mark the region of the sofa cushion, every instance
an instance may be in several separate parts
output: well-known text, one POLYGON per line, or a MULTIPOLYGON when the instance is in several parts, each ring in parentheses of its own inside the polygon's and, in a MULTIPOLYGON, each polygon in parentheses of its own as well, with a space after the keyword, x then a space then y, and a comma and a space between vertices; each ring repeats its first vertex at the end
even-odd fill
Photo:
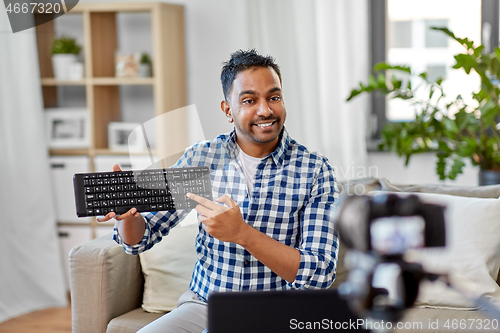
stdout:
POLYGON ((193 209, 181 223, 171 230, 169 234, 156 244, 149 250, 139 254, 145 281, 142 308, 149 312, 164 312, 169 311, 175 308, 179 297, 189 289, 192 274, 197 257, 195 250, 195 239, 198 233, 198 225, 197 212, 193 209))
POLYGON ((498 322, 490 320, 492 314, 485 313, 482 311, 460 311, 449 309, 415 308, 411 308, 406 310, 402 319, 398 322, 399 328, 395 327, 393 333, 411 333, 434 332, 460 332, 462 333, 497 332, 498 322))
MULTIPOLYGON (((449 273, 449 277, 452 282, 460 285, 463 290, 473 296, 490 296, 500 302, 500 288, 496 281, 498 277, 500 265, 500 199, 471 198, 437 194, 411 193, 416 195, 424 202, 445 205, 446 236, 447 244, 446 248, 429 248, 407 252, 406 260, 422 263, 425 270, 435 273, 449 273)), ((432 283, 423 281, 416 304, 431 307, 456 308, 473 308, 474 304, 439 281, 432 283)), ((410 193, 398 193, 402 195, 409 195, 410 193)))
POLYGON ((344 265, 344 259, 347 248, 339 238, 339 248, 337 265, 336 270, 336 276, 335 280, 332 285, 331 288, 338 288, 340 284, 341 284, 347 280, 348 275, 348 271, 346 267, 344 265))
POLYGON ((462 186, 439 184, 425 184, 413 185, 393 184, 384 178, 379 179, 382 192, 383 191, 400 192, 412 192, 429 193, 444 194, 467 197, 486 198, 500 198, 500 185, 476 186, 462 186))
POLYGON ((381 185, 379 179, 373 178, 362 178, 358 179, 354 179, 339 181, 337 185, 339 190, 341 199, 347 196, 356 195, 360 195, 367 194, 372 191, 376 191, 381 190, 381 185))
POLYGON ((143 327, 165 314, 163 313, 149 313, 141 308, 137 308, 120 316, 116 317, 110 321, 107 327, 106 333, 134 333, 143 327))

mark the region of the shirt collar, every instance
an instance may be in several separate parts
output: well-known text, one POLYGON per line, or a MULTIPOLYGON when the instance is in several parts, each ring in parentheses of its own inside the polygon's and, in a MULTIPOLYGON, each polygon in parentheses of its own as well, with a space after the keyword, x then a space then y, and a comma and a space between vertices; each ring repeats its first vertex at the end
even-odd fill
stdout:
MULTIPOLYGON (((271 157, 276 165, 282 164, 285 157, 286 151, 290 143, 291 139, 285 127, 283 129, 280 135, 281 139, 279 144, 273 152, 263 158, 262 160, 266 159, 271 157)), ((235 159, 238 154, 238 149, 236 141, 236 133, 234 129, 229 136, 227 140, 228 154, 231 159, 235 159)))

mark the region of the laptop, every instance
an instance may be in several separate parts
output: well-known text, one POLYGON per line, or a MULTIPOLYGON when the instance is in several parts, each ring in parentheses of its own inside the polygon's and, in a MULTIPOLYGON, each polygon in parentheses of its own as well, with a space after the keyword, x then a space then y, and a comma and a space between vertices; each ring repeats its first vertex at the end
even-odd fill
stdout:
POLYGON ((318 331, 329 330, 347 332, 370 332, 362 329, 363 320, 351 312, 346 301, 339 296, 337 291, 333 289, 325 290, 303 290, 269 291, 221 292, 212 293, 209 297, 208 304, 208 333, 242 333, 251 332, 268 333, 306 331, 318 331))

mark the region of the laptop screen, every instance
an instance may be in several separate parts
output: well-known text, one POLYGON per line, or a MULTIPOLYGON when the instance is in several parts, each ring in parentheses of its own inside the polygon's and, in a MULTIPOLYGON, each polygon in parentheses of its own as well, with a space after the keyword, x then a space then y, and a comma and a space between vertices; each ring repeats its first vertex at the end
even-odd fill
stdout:
POLYGON ((232 333, 237 332, 241 333, 250 332, 268 333, 304 331, 340 330, 344 332, 368 332, 361 327, 364 321, 351 312, 346 301, 339 296, 335 289, 327 290, 252 291, 240 292, 223 292, 210 294, 208 303, 209 333, 232 333))

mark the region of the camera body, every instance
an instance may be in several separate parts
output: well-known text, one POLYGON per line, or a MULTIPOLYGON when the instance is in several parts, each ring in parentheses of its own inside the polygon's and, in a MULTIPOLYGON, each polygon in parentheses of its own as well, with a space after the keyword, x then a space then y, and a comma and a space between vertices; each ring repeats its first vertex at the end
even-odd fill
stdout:
POLYGON ((348 280, 339 287, 339 291, 348 301, 351 306, 359 315, 375 319, 395 322, 401 318, 405 309, 411 306, 416 301, 420 281, 425 277, 432 279, 437 277, 424 272, 420 264, 405 262, 403 256, 408 251, 414 249, 445 246, 445 234, 444 207, 421 202, 417 196, 412 195, 401 197, 394 194, 379 194, 373 197, 367 196, 350 196, 343 201, 339 209, 336 221, 337 229, 344 244, 351 249, 346 255, 345 264, 349 271, 348 280))

